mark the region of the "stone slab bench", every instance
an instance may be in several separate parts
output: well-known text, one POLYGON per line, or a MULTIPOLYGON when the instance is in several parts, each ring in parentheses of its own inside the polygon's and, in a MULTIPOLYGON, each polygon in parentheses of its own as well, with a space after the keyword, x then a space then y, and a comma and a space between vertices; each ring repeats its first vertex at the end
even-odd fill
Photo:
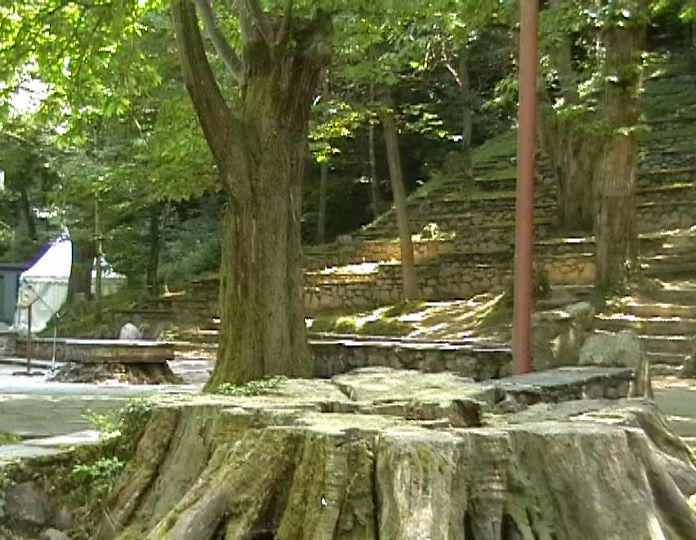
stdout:
MULTIPOLYGON (((62 362, 95 363, 146 364, 163 364, 174 358, 174 344, 169 342, 141 340, 93 339, 58 338, 56 342, 56 360, 62 362)), ((32 357, 39 359, 51 359, 52 355, 54 342, 52 338, 33 338, 32 343, 32 357)), ((21 339, 18 348, 26 354, 26 339, 21 339)))
POLYGON ((633 372, 632 368, 588 367, 568 366, 521 375, 506 377, 495 382, 496 386, 522 403, 529 404, 540 402, 557 402, 578 399, 615 399, 627 397, 633 377, 633 372))

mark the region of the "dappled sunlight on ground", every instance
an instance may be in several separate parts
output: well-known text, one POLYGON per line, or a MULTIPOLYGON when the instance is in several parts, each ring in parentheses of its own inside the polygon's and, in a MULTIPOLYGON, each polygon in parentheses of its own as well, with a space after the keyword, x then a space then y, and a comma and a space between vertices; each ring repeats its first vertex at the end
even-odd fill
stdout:
POLYGON ((407 302, 352 314, 330 315, 320 315, 313 319, 307 319, 308 329, 313 332, 348 333, 356 333, 362 335, 396 335, 406 338, 424 340, 452 340, 469 339, 473 337, 500 342, 501 338, 506 341, 509 335, 510 309, 504 298, 504 293, 484 293, 465 300, 422 302, 407 302))
POLYGON ((328 267, 320 271, 321 275, 335 274, 333 273, 350 274, 371 274, 377 271, 377 269, 380 263, 372 262, 367 262, 363 263, 340 266, 328 267))
POLYGON ((654 376, 652 379, 652 385, 654 390, 675 389, 677 388, 687 390, 696 391, 696 379, 682 378, 675 376, 654 376))

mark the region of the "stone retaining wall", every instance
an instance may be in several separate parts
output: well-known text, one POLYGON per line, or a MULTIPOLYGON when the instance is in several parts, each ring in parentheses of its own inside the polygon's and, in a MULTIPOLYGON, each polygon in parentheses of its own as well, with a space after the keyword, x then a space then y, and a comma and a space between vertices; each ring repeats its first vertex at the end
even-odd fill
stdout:
MULTIPOLYGON (((325 309, 365 308, 394 303, 401 301, 401 267, 397 264, 381 264, 374 273, 353 276, 312 274, 305 275, 305 304, 310 313, 325 309)), ((424 299, 432 301, 470 297, 477 294, 506 287, 511 281, 511 262, 505 265, 467 265, 460 261, 440 261, 439 264, 422 264, 417 266, 420 290, 424 299)), ((593 255, 584 254, 569 254, 539 259, 538 267, 542 268, 551 284, 590 284, 594 282, 595 267, 593 255)))
POLYGON ((415 369, 427 372, 441 372, 446 371, 480 380, 504 377, 510 374, 511 353, 509 347, 493 348, 475 348, 469 345, 423 343, 384 341, 356 342, 349 339, 337 339, 333 340, 312 341, 312 351, 315 357, 315 374, 320 377, 329 377, 358 368, 377 366, 397 368, 415 369))
MULTIPOLYGON (((636 218, 638 231, 640 233, 657 231, 666 229, 685 228, 693 226, 696 222, 696 200, 686 200, 684 201, 669 201, 662 204, 653 204, 649 206, 642 205, 637 208, 637 214, 636 218)), ((692 195, 696 195, 696 191, 692 195)))

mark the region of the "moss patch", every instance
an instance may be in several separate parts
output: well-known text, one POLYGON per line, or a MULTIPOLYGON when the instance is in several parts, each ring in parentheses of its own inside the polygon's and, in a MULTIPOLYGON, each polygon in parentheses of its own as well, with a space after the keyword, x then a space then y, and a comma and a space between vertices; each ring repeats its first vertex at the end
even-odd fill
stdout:
POLYGON ((0 445, 13 443, 17 441, 21 438, 19 436, 9 433, 0 430, 0 445))
POLYGON ((411 330, 411 326, 398 320, 393 316, 383 316, 384 308, 374 312, 343 315, 320 316, 313 321, 311 327, 311 331, 316 332, 325 332, 343 334, 370 335, 395 336, 407 336, 411 330))

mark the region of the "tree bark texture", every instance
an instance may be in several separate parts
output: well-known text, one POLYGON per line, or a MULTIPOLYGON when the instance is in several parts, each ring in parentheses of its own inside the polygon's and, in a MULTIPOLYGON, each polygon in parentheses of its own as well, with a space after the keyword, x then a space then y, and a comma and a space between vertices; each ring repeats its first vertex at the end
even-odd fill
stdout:
POLYGON ((361 397, 361 387, 327 381, 288 381, 271 396, 248 398, 207 398, 156 408, 134 453, 110 498, 99 538, 191 540, 223 539, 421 539, 439 540, 560 539, 574 540, 694 538, 696 516, 686 502, 696 491, 694 456, 685 444, 670 431, 652 403, 639 400, 590 400, 536 405, 516 413, 496 413, 494 425, 482 426, 476 408, 491 397, 464 398, 471 389, 424 388, 421 395, 393 394, 389 381, 401 376, 387 373, 372 398, 361 397))
MULTIPOLYGON (((329 168, 328 162, 325 160, 320 163, 320 177, 319 194, 317 218, 317 243, 322 244, 326 242, 326 221, 327 199, 328 180, 329 168)), ((329 85, 329 74, 327 71, 323 78, 322 89, 322 98, 328 101, 330 92, 329 85)))
MULTIPOLYGON (((574 232, 592 232, 595 217, 594 204, 594 181, 596 165, 601 149, 601 141, 586 127, 593 119, 583 120, 573 116, 565 117, 551 106, 552 97, 544 91, 540 100, 539 129, 542 145, 551 163, 558 189, 558 225, 564 230, 574 232)), ((567 104, 574 104, 578 102, 577 75, 573 68, 571 42, 568 36, 557 36, 554 46, 549 50, 549 58, 558 78, 559 96, 567 104)), ((551 0, 550 4, 551 10, 562 10, 565 6, 561 0, 551 0)))
POLYGON ((225 382, 239 382, 274 374, 309 376, 313 370, 305 335, 303 293, 300 254, 301 183, 303 178, 310 107, 320 74, 328 59, 327 37, 331 22, 320 17, 310 21, 293 19, 289 11, 278 21, 273 21, 252 1, 238 4, 243 46, 240 101, 233 113, 221 93, 206 57, 193 4, 188 0, 173 0, 173 12, 185 80, 204 133, 219 170, 228 199, 228 209, 223 225, 220 302, 221 332, 217 363, 206 388, 213 389, 225 382))
POLYGON ((473 113, 473 105, 469 71, 469 51, 467 45, 462 45, 459 50, 458 73, 458 82, 462 105, 462 135, 461 148, 463 159, 465 178, 471 178, 473 174, 471 153, 472 149, 473 113))
POLYGON ((81 297, 86 300, 92 298, 91 287, 93 262, 96 256, 96 249, 95 242, 91 239, 82 239, 82 234, 77 234, 72 239, 73 244, 72 263, 68 286, 67 302, 73 302, 81 297))
POLYGON ((637 235, 635 225, 635 179, 638 155, 636 138, 632 131, 639 119, 640 110, 638 94, 641 82, 640 65, 645 33, 645 24, 644 12, 647 8, 647 0, 635 0, 634 20, 622 25, 613 25, 603 31, 602 39, 605 51, 605 59, 603 69, 603 88, 599 108, 607 133, 602 142, 602 152, 597 164, 596 179, 595 231, 596 235, 596 285, 602 289, 608 290, 621 285, 635 267, 637 252, 637 235))
POLYGON ((384 134, 394 205, 398 228, 401 252, 401 262, 403 286, 403 300, 415 300, 420 297, 415 266, 415 262, 408 213, 408 205, 403 178, 403 173, 401 161, 396 121, 392 109, 393 103, 389 93, 386 90, 383 105, 388 108, 381 111, 381 120, 384 134))
MULTIPOLYGON (((375 141, 375 123, 371 121, 368 124, 368 136, 367 140, 368 148, 368 159, 371 193, 371 202, 373 217, 376 220, 381 214, 384 208, 384 204, 379 187, 379 179, 377 169, 377 165, 375 141)), ((369 87, 369 98, 370 106, 375 106, 375 86, 372 82, 369 87)))
POLYGON ((152 294, 159 294, 159 283, 158 274, 160 253, 161 235, 161 228, 160 226, 162 205, 158 203, 150 206, 149 211, 149 248, 146 275, 146 283, 148 288, 152 294))
POLYGON ((577 119, 568 120, 559 116, 548 103, 540 102, 539 122, 541 143, 549 158, 557 185, 557 219, 559 227, 566 231, 577 232, 592 232, 595 217, 594 204, 594 178, 596 173, 597 163, 601 150, 600 141, 577 125, 577 119))
POLYGON ((27 229, 28 238, 35 240, 37 238, 37 234, 33 211, 29 199, 26 186, 24 183, 20 183, 19 187, 20 197, 20 203, 27 229))
POLYGON ((326 242, 326 221, 327 199, 328 170, 328 163, 323 161, 320 165, 320 176, 319 197, 318 206, 317 229, 317 243, 322 244, 326 242))

